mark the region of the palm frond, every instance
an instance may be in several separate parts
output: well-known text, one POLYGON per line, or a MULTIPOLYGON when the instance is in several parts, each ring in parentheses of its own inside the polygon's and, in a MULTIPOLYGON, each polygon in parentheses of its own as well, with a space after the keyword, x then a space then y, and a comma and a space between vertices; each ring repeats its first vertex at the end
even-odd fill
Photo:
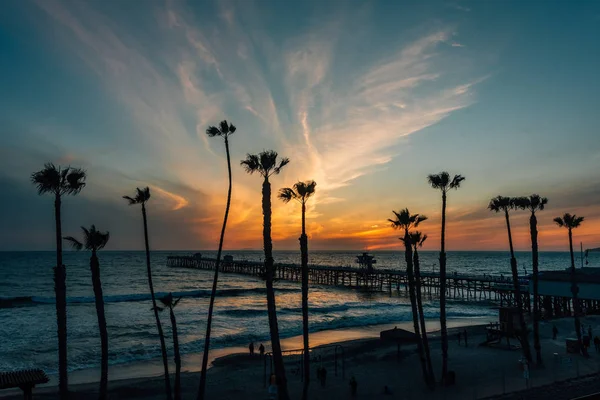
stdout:
POLYGON ((282 158, 278 166, 274 168, 274 174, 279 174, 282 168, 287 165, 290 161, 290 159, 288 158, 282 158))
POLYGON ((466 178, 459 174, 458 174, 456 175, 455 175, 449 185, 449 188, 452 189, 459 189, 461 184, 466 178))
POLYGON ((60 173, 56 166, 52 163, 46 163, 43 169, 39 171, 32 173, 31 177, 31 181, 37 188, 39 195, 47 193, 59 193, 60 189, 60 173))
POLYGON ((553 220, 556 224, 557 225, 560 227, 564 227, 565 225, 563 219, 560 217, 555 217, 553 220))
POLYGON ((64 193, 74 195, 79 193, 86 185, 85 178, 86 180, 86 172, 82 169, 70 167, 64 170, 68 172, 65 176, 67 177, 63 180, 64 186, 64 193))
POLYGON ((133 205, 137 204, 136 200, 133 198, 129 196, 122 196, 122 198, 128 200, 129 204, 129 205, 133 205))
POLYGON ((206 134, 210 137, 220 136, 221 132, 218 127, 213 126, 209 126, 206 130, 206 134))
POLYGON ((240 164, 245 170, 247 173, 252 174, 260 170, 261 164, 260 164, 258 155, 254 154, 247 154, 247 155, 246 159, 241 161, 240 164))
POLYGON ((432 188, 436 189, 440 189, 444 191, 446 191, 447 190, 450 183, 450 177, 448 173, 449 172, 443 171, 441 173, 428 175, 428 181, 432 188))
POLYGON ((298 198, 298 194, 291 188, 281 188, 278 195, 279 199, 283 201, 285 203, 287 203, 292 200, 297 200, 298 198))
POLYGON ((500 195, 490 200, 488 207, 490 210, 495 212, 506 211, 515 207, 514 203, 511 198, 504 196, 500 196, 500 195))
POLYGON ((75 238, 71 236, 65 236, 67 237, 63 237, 63 240, 67 241, 71 246, 74 250, 78 251, 82 250, 83 246, 84 245, 75 238))

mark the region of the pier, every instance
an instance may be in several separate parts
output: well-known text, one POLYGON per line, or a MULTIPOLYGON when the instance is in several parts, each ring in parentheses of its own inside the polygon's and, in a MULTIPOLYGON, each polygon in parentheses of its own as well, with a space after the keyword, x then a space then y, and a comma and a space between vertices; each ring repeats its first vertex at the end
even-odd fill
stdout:
MULTIPOLYGON (((308 265, 309 282, 314 285, 323 285, 392 293, 393 291, 408 294, 408 285, 406 271, 398 270, 315 265, 308 265)), ((477 301, 490 301, 496 303, 502 307, 511 307, 514 303, 514 290, 512 279, 489 275, 460 274, 455 273, 446 275, 447 298, 456 300, 477 301)), ((261 262, 234 260, 229 256, 225 256, 221 262, 220 272, 230 273, 260 277, 264 276, 264 264, 261 262)), ((206 258, 197 256, 167 256, 167 266, 205 270, 214 270, 216 259, 206 258)), ((275 279, 296 282, 301 282, 301 266, 296 264, 283 264, 275 263, 275 279)), ((421 272, 420 278, 423 295, 434 297, 439 295, 440 277, 438 273, 428 272, 421 272)), ((522 278, 522 283, 520 287, 523 307, 530 312, 531 308, 531 301, 528 282, 528 278, 522 278)))

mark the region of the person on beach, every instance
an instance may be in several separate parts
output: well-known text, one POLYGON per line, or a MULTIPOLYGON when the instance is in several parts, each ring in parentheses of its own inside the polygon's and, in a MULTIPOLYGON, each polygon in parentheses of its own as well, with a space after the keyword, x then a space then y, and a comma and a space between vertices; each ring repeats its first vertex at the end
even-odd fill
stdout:
POLYGON ((254 343, 252 342, 250 342, 249 347, 250 356, 252 357, 254 354, 254 343))
POLYGON ((468 343, 467 340, 468 340, 467 336, 467 332, 466 327, 463 331, 465 346, 466 347, 468 347, 468 343))
POLYGON ((556 326, 557 325, 553 325, 553 340, 556 340, 557 338, 558 330, 556 326))
POLYGON ((278 392, 277 381, 276 377, 273 373, 270 378, 270 384, 268 388, 269 399, 272 400, 276 400, 278 397, 278 392))
POLYGON ((355 377, 353 376, 352 376, 349 383, 352 397, 355 397, 357 393, 357 381, 355 377))
POLYGON ((523 374, 527 388, 529 388, 529 366, 527 360, 523 360, 523 374))
POLYGON ((264 356, 265 348, 263 344, 261 343, 259 347, 260 357, 263 358, 264 356))
POLYGON ((461 332, 458 332, 457 337, 458 335, 458 344, 460 347, 461 343, 461 332))

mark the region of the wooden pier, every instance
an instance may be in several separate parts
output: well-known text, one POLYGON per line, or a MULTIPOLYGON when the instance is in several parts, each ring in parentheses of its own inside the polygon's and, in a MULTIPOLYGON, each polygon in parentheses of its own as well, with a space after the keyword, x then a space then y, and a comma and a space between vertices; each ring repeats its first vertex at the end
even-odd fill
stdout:
MULTIPOLYGON (((309 265, 309 282, 314 285, 323 285, 361 289, 374 291, 408 293, 407 273, 401 270, 381 269, 371 269, 348 267, 313 265, 309 265)), ((453 273, 446 276, 447 298, 456 300, 479 301, 490 301, 504 307, 511 307, 514 303, 514 287, 511 279, 498 276, 463 274, 453 273)), ((260 262, 234 260, 230 257, 225 256, 220 265, 220 271, 224 273, 232 273, 260 277, 264 276, 264 264, 260 262)), ((167 261, 167 266, 208 270, 214 270, 216 260, 198 256, 168 256, 167 261)), ((439 296, 440 280, 439 274, 430 272, 421 272, 421 286, 424 296, 439 296)), ((301 278, 301 266, 294 264, 276 264, 276 279, 299 282, 301 278)), ((528 280, 525 278, 520 288, 523 306, 527 311, 531 311, 531 300, 529 292, 528 280)))

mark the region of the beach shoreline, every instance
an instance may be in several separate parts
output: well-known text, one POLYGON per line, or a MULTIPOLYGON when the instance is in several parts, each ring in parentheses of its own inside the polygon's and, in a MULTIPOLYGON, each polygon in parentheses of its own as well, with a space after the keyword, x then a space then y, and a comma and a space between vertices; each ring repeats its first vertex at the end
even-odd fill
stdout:
MULTIPOLYGON (((337 345, 350 348, 367 341, 378 341, 380 332, 389 329, 397 328, 413 331, 413 324, 410 320, 384 324, 366 325, 366 326, 317 331, 310 334, 311 349, 320 347, 337 345)), ((161 357, 148 360, 109 365, 109 383, 121 386, 156 379, 162 379, 163 366, 161 357)), ((248 356, 248 348, 239 346, 211 349, 208 368, 221 367, 248 356)), ((100 368, 89 368, 70 372, 69 377, 70 386, 75 390, 91 388, 100 380, 100 368)), ((182 354, 182 374, 189 376, 199 375, 201 367, 202 353, 182 354)), ((452 318, 447 321, 449 329, 461 329, 489 323, 490 317, 471 317, 469 318, 452 318)), ((281 339, 282 350, 287 351, 302 349, 302 335, 281 339)), ((439 336, 439 320, 427 319, 427 326, 430 337, 434 343, 439 336)), ((37 387, 36 392, 53 390, 58 384, 58 375, 50 374, 48 383, 37 387)), ((10 398, 20 392, 16 390, 7 390, 0 392, 0 399, 10 398)), ((175 372, 174 363, 170 354, 170 371, 175 372)), ((270 348, 269 343, 263 343, 269 352, 270 348)), ((260 346, 256 341, 255 346, 260 346)))

